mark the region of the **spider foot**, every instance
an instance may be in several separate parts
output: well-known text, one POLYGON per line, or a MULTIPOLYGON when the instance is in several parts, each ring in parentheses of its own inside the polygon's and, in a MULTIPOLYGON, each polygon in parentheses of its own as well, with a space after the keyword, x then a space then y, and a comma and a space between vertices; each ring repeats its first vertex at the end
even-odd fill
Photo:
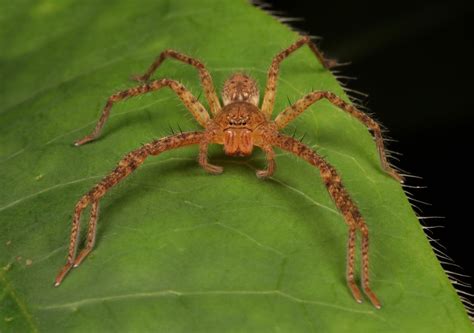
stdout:
POLYGON ((264 179, 270 177, 273 173, 273 171, 268 169, 263 169, 265 170, 257 170, 256 173, 257 177, 261 179, 264 179))
POLYGON ((336 67, 343 66, 346 64, 340 63, 335 59, 331 59, 325 58, 324 61, 324 66, 328 69, 334 68, 336 67))
POLYGON ((68 262, 61 270, 58 274, 55 280, 54 286, 57 287, 62 283, 62 281, 67 274, 71 269, 73 267, 73 263, 72 262, 68 262))
POLYGON ((357 303, 362 303, 362 295, 360 290, 355 281, 348 281, 348 285, 351 291, 353 296, 357 303))
POLYGON ((405 180, 406 179, 397 172, 397 171, 392 168, 388 167, 385 171, 393 178, 399 182, 403 184, 405 180))
POLYGON ((381 304, 374 292, 368 287, 365 287, 364 290, 364 292, 371 302, 375 308, 379 309, 381 308, 381 304))
POLYGON ((206 172, 210 173, 211 174, 221 174, 223 171, 223 167, 214 165, 212 164, 206 163, 208 164, 202 165, 206 172))
POLYGON ((73 264, 73 268, 75 268, 79 266, 86 257, 91 251, 93 249, 89 248, 91 249, 85 248, 87 249, 83 249, 79 254, 73 264))
POLYGON ((90 135, 88 135, 83 138, 79 140, 77 140, 74 142, 74 146, 80 146, 95 139, 95 137, 90 135))

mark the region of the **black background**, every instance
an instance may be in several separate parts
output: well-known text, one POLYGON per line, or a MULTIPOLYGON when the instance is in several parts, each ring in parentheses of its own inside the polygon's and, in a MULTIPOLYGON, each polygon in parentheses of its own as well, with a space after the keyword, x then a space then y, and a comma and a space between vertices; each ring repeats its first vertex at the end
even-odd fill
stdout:
POLYGON ((406 188, 418 200, 426 202, 431 205, 411 201, 421 209, 415 209, 420 216, 443 217, 423 220, 426 226, 444 226, 432 230, 432 236, 447 248, 442 250, 462 268, 443 265, 449 270, 472 276, 462 279, 472 285, 474 280, 472 217, 474 184, 471 167, 474 105, 472 87, 474 62, 473 42, 467 31, 474 19, 474 13, 465 1, 424 1, 405 3, 401 1, 381 1, 372 3, 357 1, 286 1, 273 1, 270 10, 279 11, 282 17, 296 17, 304 20, 289 23, 292 27, 323 38, 318 43, 327 56, 351 64, 340 69, 342 75, 358 78, 347 82, 349 88, 368 94, 363 103, 389 131, 389 136, 399 142, 390 142, 389 149, 403 154, 395 165, 423 179, 409 178, 406 185, 427 187, 422 189, 406 188))

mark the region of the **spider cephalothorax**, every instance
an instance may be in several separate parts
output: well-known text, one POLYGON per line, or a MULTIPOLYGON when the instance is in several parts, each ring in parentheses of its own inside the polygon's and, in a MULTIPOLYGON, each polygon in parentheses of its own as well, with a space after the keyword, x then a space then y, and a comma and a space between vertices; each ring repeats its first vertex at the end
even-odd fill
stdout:
POLYGON ((386 159, 381 132, 379 125, 364 113, 331 92, 323 91, 316 91, 309 93, 281 112, 275 119, 271 120, 275 97, 280 62, 303 45, 308 45, 324 67, 329 68, 334 62, 326 60, 308 37, 303 37, 275 56, 269 69, 266 87, 261 107, 259 109, 259 93, 256 81, 247 75, 240 73, 233 74, 225 83, 222 94, 223 108, 215 91, 211 76, 205 67, 200 61, 173 50, 164 50, 143 76, 134 77, 139 81, 147 83, 119 92, 109 97, 101 116, 93 132, 75 143, 78 146, 95 139, 99 134, 109 116, 113 104, 124 99, 168 87, 175 92, 200 125, 204 126, 204 131, 187 132, 173 135, 148 143, 126 155, 114 170, 80 199, 75 207, 67 262, 56 277, 55 286, 59 286, 72 267, 77 267, 91 251, 94 246, 97 222, 99 201, 110 188, 126 177, 142 164, 148 156, 160 154, 168 150, 194 144, 199 144, 199 164, 208 172, 217 174, 222 172, 224 168, 208 163, 207 153, 209 144, 220 144, 224 146, 225 154, 233 156, 243 156, 250 155, 254 147, 258 147, 264 151, 267 159, 267 169, 257 171, 257 176, 262 178, 271 176, 275 170, 274 146, 294 154, 316 167, 332 199, 344 218, 349 230, 346 278, 349 287, 354 297, 358 302, 362 301, 361 292, 355 281, 354 272, 356 237, 357 230, 362 234, 362 285, 365 293, 375 307, 380 308, 380 303, 369 285, 369 232, 365 222, 356 205, 343 185, 341 179, 336 170, 317 153, 308 146, 293 138, 278 132, 311 105, 324 98, 337 107, 353 116, 367 126, 374 135, 383 170, 399 181, 403 180, 390 166, 386 159), (167 57, 192 65, 199 71, 200 78, 209 107, 210 115, 198 100, 178 81, 167 79, 161 79, 148 82, 149 77, 167 57), (91 208, 86 246, 80 253, 76 253, 80 229, 80 218, 83 211, 89 204, 91 208))
POLYGON ((222 110, 214 119, 214 124, 215 130, 210 129, 213 136, 215 136, 216 143, 223 144, 226 155, 246 156, 251 154, 253 149, 254 144, 258 142, 258 140, 261 135, 258 129, 268 121, 265 117, 255 105, 248 102, 232 102, 225 106, 222 110))

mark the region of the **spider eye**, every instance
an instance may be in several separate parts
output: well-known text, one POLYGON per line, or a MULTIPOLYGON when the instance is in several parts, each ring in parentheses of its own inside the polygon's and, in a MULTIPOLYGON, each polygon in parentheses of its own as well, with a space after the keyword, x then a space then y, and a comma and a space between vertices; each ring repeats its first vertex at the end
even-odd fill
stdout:
POLYGON ((231 125, 238 125, 243 126, 247 125, 248 117, 244 117, 246 118, 228 118, 228 124, 231 125))

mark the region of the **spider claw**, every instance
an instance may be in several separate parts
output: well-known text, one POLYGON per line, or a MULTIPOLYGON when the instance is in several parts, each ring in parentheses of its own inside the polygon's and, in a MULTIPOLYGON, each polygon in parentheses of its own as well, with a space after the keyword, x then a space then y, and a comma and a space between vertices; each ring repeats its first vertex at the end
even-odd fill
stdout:
POLYGON ((73 268, 77 268, 91 251, 91 249, 87 249, 87 248, 83 250, 82 250, 77 257, 73 264, 73 268))
POLYGON ((267 178, 271 176, 271 172, 267 169, 263 170, 257 170, 256 174, 258 178, 263 179, 267 178))
POLYGON ((346 66, 350 64, 350 62, 340 63, 335 59, 324 59, 324 65, 327 69, 331 69, 333 68, 346 66))
POLYGON ((204 168, 208 173, 217 175, 222 173, 223 171, 223 167, 210 164, 205 164, 207 165, 203 166, 204 168))
POLYGON ((325 67, 329 69, 338 66, 338 62, 334 59, 325 59, 325 67))
POLYGON ((89 142, 95 139, 94 138, 94 137, 88 135, 83 138, 79 140, 76 140, 73 145, 77 147, 89 142))
POLYGON ((391 167, 390 170, 387 170, 387 173, 400 183, 403 184, 404 184, 405 180, 405 178, 393 169, 391 167))
POLYGON ((72 268, 72 264, 73 263, 69 262, 65 265, 64 265, 60 272, 58 274, 55 280, 54 286, 57 287, 60 285, 65 277, 71 269, 72 268))
POLYGON ((359 288, 354 281, 348 281, 348 285, 351 291, 353 296, 357 303, 362 303, 362 296, 361 292, 359 288))
POLYGON ((380 302, 375 294, 369 287, 365 287, 364 290, 364 292, 371 302, 375 308, 380 309, 381 309, 381 305, 380 302))

